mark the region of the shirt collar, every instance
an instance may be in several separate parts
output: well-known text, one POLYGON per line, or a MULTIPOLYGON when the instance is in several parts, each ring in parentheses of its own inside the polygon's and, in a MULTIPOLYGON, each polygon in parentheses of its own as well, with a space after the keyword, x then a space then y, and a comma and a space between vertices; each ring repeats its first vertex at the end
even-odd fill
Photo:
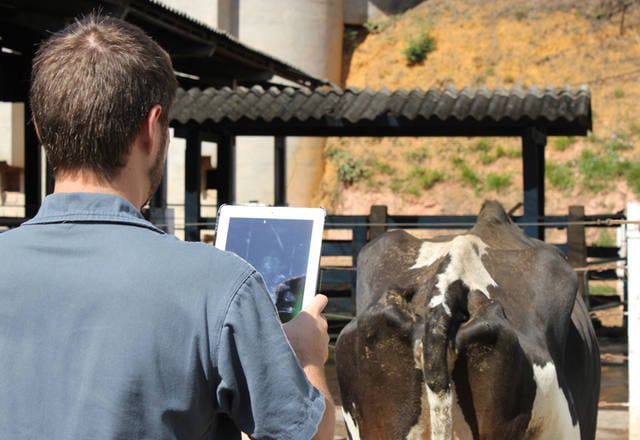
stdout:
POLYGON ((137 209, 127 200, 119 196, 109 194, 91 193, 56 193, 47 196, 43 201, 41 206, 35 217, 23 224, 27 225, 72 222, 123 223, 145 227, 161 233, 165 233, 145 219, 137 209))

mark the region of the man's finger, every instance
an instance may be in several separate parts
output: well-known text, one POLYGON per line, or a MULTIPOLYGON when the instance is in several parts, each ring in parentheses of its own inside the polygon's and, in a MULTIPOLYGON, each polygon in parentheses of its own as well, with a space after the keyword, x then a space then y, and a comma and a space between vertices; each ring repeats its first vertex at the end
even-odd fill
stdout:
POLYGON ((314 316, 319 316, 324 309, 328 303, 328 299, 325 295, 321 294, 317 294, 305 308, 306 311, 314 316))

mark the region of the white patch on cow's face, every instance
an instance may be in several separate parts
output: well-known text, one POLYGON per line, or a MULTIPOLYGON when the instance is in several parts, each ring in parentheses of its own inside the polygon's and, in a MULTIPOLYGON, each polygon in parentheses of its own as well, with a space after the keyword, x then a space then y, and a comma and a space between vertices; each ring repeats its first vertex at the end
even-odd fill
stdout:
POLYGON ((489 299, 488 286, 496 286, 496 283, 483 265, 481 258, 486 252, 488 247, 479 236, 471 234, 457 235, 453 240, 446 242, 431 242, 425 241, 421 246, 416 262, 410 269, 415 269, 432 265, 439 259, 448 255, 451 259, 444 272, 438 274, 436 288, 437 286, 439 294, 431 298, 429 307, 434 308, 439 305, 443 306, 447 314, 452 315, 446 303, 446 293, 450 285, 459 279, 471 290, 477 290, 483 293, 489 299))
POLYGON ((451 391, 443 391, 436 393, 431 390, 427 385, 426 388, 430 411, 431 440, 450 440, 452 437, 452 396, 451 391))
MULTIPOLYGON (((360 440, 359 430, 355 421, 351 416, 351 414, 342 407, 342 412, 344 421, 351 440, 360 440)), ((355 414, 355 404, 352 405, 355 414)))
POLYGON ((533 365, 534 377, 537 386, 535 399, 533 404, 531 420, 527 429, 528 438, 535 439, 553 439, 580 440, 580 434, 579 423, 573 426, 569 408, 569 404, 558 382, 555 366, 551 361, 543 366, 533 365))

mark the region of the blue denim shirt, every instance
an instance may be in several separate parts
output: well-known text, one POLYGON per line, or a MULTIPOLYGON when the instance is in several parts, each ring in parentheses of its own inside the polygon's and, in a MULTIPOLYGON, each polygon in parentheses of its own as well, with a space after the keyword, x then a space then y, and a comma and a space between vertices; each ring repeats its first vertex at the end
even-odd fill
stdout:
POLYGON ((59 193, 47 197, 36 217, 13 230, 0 234, 0 439, 238 439, 241 429, 255 438, 305 439, 313 436, 325 409, 323 395, 309 384, 287 341, 261 277, 244 260, 204 244, 184 242, 165 234, 144 219, 132 204, 117 196, 81 193, 59 193))

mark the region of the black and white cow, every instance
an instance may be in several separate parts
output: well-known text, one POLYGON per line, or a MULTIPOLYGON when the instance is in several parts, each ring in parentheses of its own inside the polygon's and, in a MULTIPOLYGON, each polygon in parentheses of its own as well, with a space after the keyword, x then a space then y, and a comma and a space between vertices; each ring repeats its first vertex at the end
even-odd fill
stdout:
POLYGON ((336 365, 345 420, 351 439, 375 440, 416 439, 541 439, 550 440, 593 439, 595 435, 600 376, 599 351, 588 313, 577 291, 577 276, 556 247, 528 237, 509 219, 499 202, 485 202, 475 225, 468 233, 423 241, 403 231, 388 232, 368 244, 359 254, 357 278, 356 317, 340 334, 336 348, 336 365))

